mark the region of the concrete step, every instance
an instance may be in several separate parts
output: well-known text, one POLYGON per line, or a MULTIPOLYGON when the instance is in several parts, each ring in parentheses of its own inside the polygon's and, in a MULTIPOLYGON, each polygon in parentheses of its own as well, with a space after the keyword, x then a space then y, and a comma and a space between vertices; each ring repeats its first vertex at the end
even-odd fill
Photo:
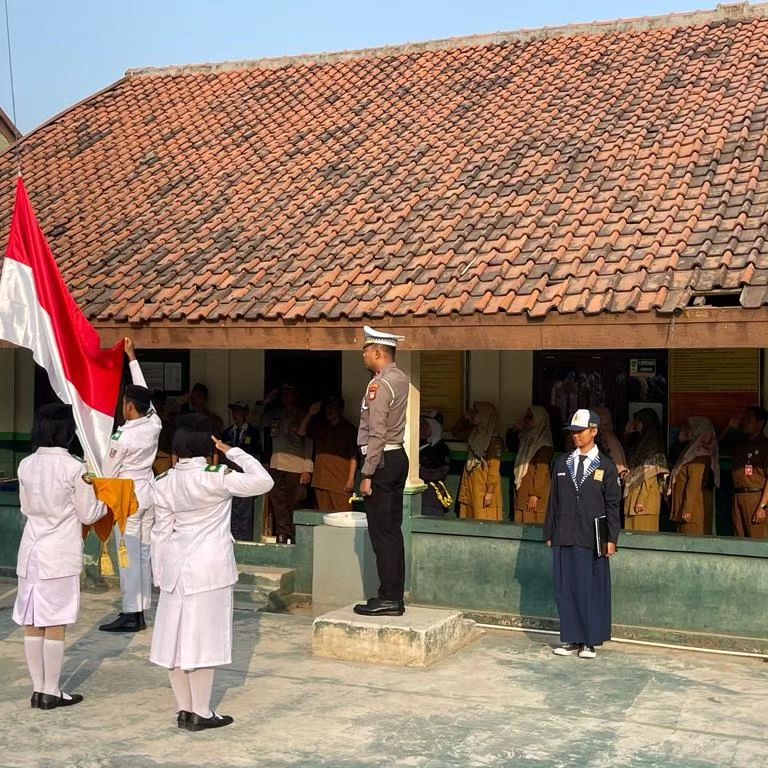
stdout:
POLYGON ((355 614, 352 605, 345 608, 327 613, 316 618, 313 625, 313 654, 341 660, 409 666, 426 667, 453 653, 483 634, 473 621, 465 619, 460 611, 407 606, 404 615, 399 617, 366 617, 355 614))
POLYGON ((279 612, 285 611, 290 604, 294 590, 295 578, 295 569, 272 567, 240 565, 239 570, 239 579, 234 588, 234 608, 240 610, 279 612))

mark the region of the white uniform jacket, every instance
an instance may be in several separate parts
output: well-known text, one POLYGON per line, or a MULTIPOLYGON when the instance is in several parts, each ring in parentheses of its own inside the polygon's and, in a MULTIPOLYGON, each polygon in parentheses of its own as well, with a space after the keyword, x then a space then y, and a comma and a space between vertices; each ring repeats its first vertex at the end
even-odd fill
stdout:
POLYGON ((17 575, 26 578, 29 559, 34 550, 36 554, 39 578, 46 579, 80 575, 83 563, 83 541, 81 524, 91 524, 106 514, 107 508, 96 499, 93 489, 82 478, 86 471, 86 465, 63 448, 39 448, 35 453, 22 460, 18 469, 21 511, 26 521, 18 553, 17 575))
MULTIPOLYGON (((134 479, 135 491, 140 510, 151 507, 153 498, 151 484, 154 477, 152 467, 156 457, 158 440, 162 426, 161 418, 152 409, 147 415, 138 419, 127 421, 112 435, 108 453, 103 462, 104 477, 134 479)), ((139 364, 135 359, 129 365, 133 383, 142 386, 147 386, 139 364)))
POLYGON ((232 497, 251 497, 269 492, 274 484, 270 475, 258 460, 238 448, 231 448, 225 457, 242 468, 242 472, 233 472, 224 466, 209 467, 204 458, 182 459, 169 471, 155 479, 155 525, 152 532, 152 558, 155 583, 164 591, 172 593, 181 577, 185 595, 209 591, 233 585, 238 579, 230 525, 232 497))

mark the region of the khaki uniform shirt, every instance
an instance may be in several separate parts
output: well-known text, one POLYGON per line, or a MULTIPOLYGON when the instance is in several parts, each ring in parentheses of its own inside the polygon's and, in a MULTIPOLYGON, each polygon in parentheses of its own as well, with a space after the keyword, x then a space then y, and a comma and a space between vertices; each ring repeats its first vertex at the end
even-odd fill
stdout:
POLYGON ((381 462, 382 454, 386 445, 400 445, 404 444, 406 413, 409 390, 409 380, 407 375, 393 362, 373 377, 367 387, 361 405, 361 413, 357 439, 358 446, 367 449, 361 473, 363 477, 371 477, 381 462))
MULTIPOLYGON (((761 435, 756 440, 750 441, 744 437, 733 447, 733 461, 732 465, 733 485, 735 489, 762 489, 768 477, 768 438, 761 435), (751 471, 747 467, 751 467, 751 471)), ((759 501, 759 494, 755 493, 755 502, 759 501)))

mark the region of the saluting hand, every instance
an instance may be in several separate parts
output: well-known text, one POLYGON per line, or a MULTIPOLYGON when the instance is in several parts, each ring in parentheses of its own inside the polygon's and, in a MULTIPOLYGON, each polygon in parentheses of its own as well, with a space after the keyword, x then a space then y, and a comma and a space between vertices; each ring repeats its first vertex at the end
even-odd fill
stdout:
POLYGON ((212 435, 211 438, 214 445, 217 450, 224 454, 225 454, 233 448, 222 441, 214 435, 212 435))
POLYGON ((319 401, 314 403, 309 407, 308 412, 309 415, 314 416, 318 415, 322 409, 322 403, 323 402, 319 401))

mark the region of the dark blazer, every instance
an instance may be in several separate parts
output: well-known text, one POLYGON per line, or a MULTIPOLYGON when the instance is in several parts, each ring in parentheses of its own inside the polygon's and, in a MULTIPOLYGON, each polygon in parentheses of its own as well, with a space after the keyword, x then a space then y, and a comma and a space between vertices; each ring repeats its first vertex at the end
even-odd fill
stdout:
POLYGON ((232 447, 242 448, 245 452, 258 459, 261 459, 261 438, 259 430, 248 422, 246 431, 238 430, 238 439, 235 441, 235 425, 233 424, 227 427, 223 432, 222 441, 232 447))
POLYGON ((595 549, 594 519, 603 515, 607 517, 609 541, 616 544, 619 539, 621 487, 617 468, 612 459, 602 452, 598 452, 598 462, 585 477, 578 490, 567 465, 567 455, 557 458, 553 469, 551 489, 544 528, 545 539, 559 546, 579 546, 595 549))

